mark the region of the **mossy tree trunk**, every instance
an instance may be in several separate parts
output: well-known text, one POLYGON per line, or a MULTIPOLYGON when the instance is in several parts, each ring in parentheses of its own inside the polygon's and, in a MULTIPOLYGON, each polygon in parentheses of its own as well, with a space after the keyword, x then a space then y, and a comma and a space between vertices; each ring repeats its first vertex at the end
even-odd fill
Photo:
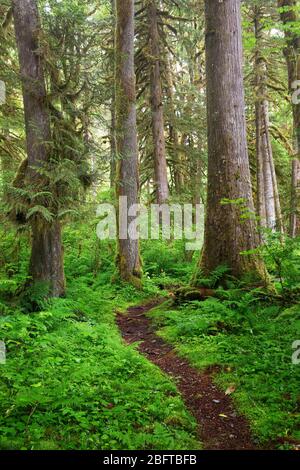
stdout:
MULTIPOLYGON (((13 14, 20 67, 20 73, 22 81, 28 164, 24 184, 37 191, 43 190, 44 183, 41 168, 49 162, 50 148, 49 143, 51 139, 50 117, 47 105, 46 91, 42 57, 39 53, 39 37, 41 29, 37 4, 36 0, 13 0, 13 14)), ((33 283, 41 282, 49 284, 49 295, 55 297, 62 296, 65 291, 65 283, 63 261, 63 250, 61 238, 61 229, 59 221, 47 222, 40 216, 35 216, 31 219, 32 239, 30 273, 33 283)))
POLYGON ((205 275, 209 275, 218 265, 227 265, 234 276, 241 277, 245 274, 252 274, 253 278, 261 280, 265 277, 265 269, 261 260, 255 255, 244 256, 241 252, 255 249, 258 244, 258 237, 256 229, 256 223, 253 217, 254 211, 247 146, 244 92, 242 70, 242 40, 240 10, 240 2, 236 0, 228 0, 221 2, 217 0, 205 0, 206 28, 207 91, 208 137, 208 195, 204 246, 200 266, 205 275), (248 211, 253 215, 242 220, 241 209, 248 211), (227 203, 222 204, 222 200, 227 203))
MULTIPOLYGON (((278 7, 284 7, 280 14, 283 24, 291 27, 285 29, 286 45, 283 51, 287 62, 289 88, 291 95, 295 92, 295 87, 299 88, 300 74, 300 36, 295 28, 295 26, 300 19, 297 10, 298 3, 297 0, 278 0, 278 7)), ((293 104, 293 116, 295 139, 295 155, 292 161, 291 203, 290 228, 290 234, 293 238, 300 234, 300 218, 299 214, 300 208, 300 104, 298 99, 293 104)))
POLYGON ((151 98, 152 120, 153 147, 154 157, 155 182, 157 203, 160 204, 167 202, 169 195, 165 139, 164 128, 164 116, 161 71, 161 60, 160 41, 156 0, 148 0, 148 10, 149 30, 151 62, 150 67, 150 92, 151 98))
MULTIPOLYGON (((128 208, 138 203, 139 193, 138 157, 137 140, 136 107, 136 93, 134 63, 134 0, 116 0, 116 73, 115 77, 116 85, 116 133, 117 155, 117 196, 127 197, 128 208)), ((141 282, 141 270, 139 248, 139 241, 131 238, 126 230, 118 239, 118 250, 117 263, 121 279, 125 281, 130 282, 139 287, 141 282)), ((134 218, 129 216, 122 207, 118 209, 119 230, 121 219, 123 223, 122 232, 124 231, 124 222, 129 226, 134 218)))

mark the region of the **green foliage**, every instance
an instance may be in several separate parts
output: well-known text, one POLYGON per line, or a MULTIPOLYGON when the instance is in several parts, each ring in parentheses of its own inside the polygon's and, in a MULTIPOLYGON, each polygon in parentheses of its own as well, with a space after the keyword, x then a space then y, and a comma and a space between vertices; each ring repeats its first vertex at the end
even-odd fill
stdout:
POLYGON ((225 276, 229 273, 230 269, 226 266, 219 266, 211 273, 209 277, 204 276, 202 271, 198 269, 197 268, 196 273, 193 278, 193 284, 198 286, 205 287, 213 289, 217 287, 222 281, 224 281, 225 276))
MULTIPOLYGON (((107 243, 101 243, 101 252, 95 255, 95 247, 100 242, 85 235, 88 224, 74 226, 65 232, 66 258, 66 271, 69 286, 66 299, 57 299, 50 302, 44 300, 42 285, 28 291, 19 304, 11 304, 5 301, 0 288, 0 338, 5 341, 7 349, 7 363, 0 366, 0 449, 91 449, 193 449, 200 446, 195 437, 195 423, 185 408, 174 384, 144 358, 136 352, 135 346, 128 347, 122 340, 115 324, 115 311, 123 310, 131 304, 140 303, 158 291, 151 282, 145 286, 145 292, 138 292, 131 286, 109 285, 113 269, 112 247, 107 243), (36 312, 27 313, 34 303, 36 312)), ((4 292, 14 291, 17 281, 1 280, 4 292)))
MULTIPOLYGON (((5 340, 8 352, 7 365, 0 365, 0 449, 188 449, 198 445, 194 438, 195 423, 185 408, 174 384, 135 351, 135 346, 127 347, 122 341, 115 325, 115 311, 190 283, 198 256, 185 252, 184 241, 146 241, 141 244, 145 273, 142 292, 114 280, 115 266, 115 242, 99 241, 96 236, 96 221, 87 206, 92 202, 86 190, 96 181, 108 183, 113 129, 114 16, 111 12, 111 1, 69 0, 43 0, 39 2, 42 28, 37 32, 38 52, 43 61, 47 87, 51 134, 49 161, 35 169, 38 179, 28 178, 21 80, 12 21, 8 21, 11 0, 2 0, 0 14, 4 19, 0 33, 0 54, 1 76, 7 87, 6 103, 0 106, 0 214, 0 340, 5 340), (35 219, 49 223, 57 219, 82 219, 66 229, 64 235, 66 271, 68 290, 66 299, 46 301, 47 285, 40 282, 29 288, 28 269, 30 240, 29 225, 35 219), (18 225, 18 232, 13 231, 7 222, 7 212, 18 225)), ((254 430, 261 442, 282 437, 300 438, 296 429, 299 419, 299 368, 291 364, 292 342, 299 338, 300 240, 292 240, 282 234, 266 233, 262 252, 279 296, 256 289, 250 291, 245 281, 238 284, 230 277, 226 266, 219 266, 207 279, 198 269, 193 281, 194 285, 214 289, 215 298, 187 303, 176 310, 169 302, 152 312, 152 316, 161 328, 161 334, 197 367, 222 366, 216 380, 224 389, 234 382, 236 405, 249 416, 254 430)), ((160 59, 169 183, 173 202, 206 200, 207 149, 204 6, 203 2, 166 0, 158 10, 160 59)), ((278 9, 275 1, 253 0, 242 4, 245 59, 245 81, 248 140, 254 192, 256 197, 255 104, 259 96, 254 64, 257 51, 265 63, 266 97, 269 103, 270 133, 285 228, 290 214, 291 157, 294 153, 292 137, 292 112, 288 91, 287 66, 282 52, 286 44, 283 32, 295 38, 300 32, 297 20, 281 24, 278 13, 287 12, 289 7, 278 9), (253 29, 257 7, 261 10, 262 43, 255 38, 253 29)), ((149 203, 153 197, 153 174, 149 71, 156 61, 149 51, 149 20, 144 7, 136 10, 136 43, 137 109, 142 199, 149 203)), ((220 203, 233 205, 242 220, 256 218, 242 197, 234 200, 225 198, 220 203)), ((106 190, 92 200, 112 201, 112 191, 106 190)), ((299 5, 291 9, 299 14, 299 5)))
POLYGON ((43 282, 39 281, 41 282, 36 282, 27 286, 23 287, 19 300, 20 308, 23 313, 31 313, 40 311, 44 307, 49 291, 49 285, 47 282, 43 282))
POLYGON ((170 241, 152 240, 150 241, 144 241, 142 245, 142 255, 145 275, 152 279, 156 284, 168 287, 180 283, 186 283, 190 280, 194 267, 194 263, 186 260, 186 255, 184 241, 170 241))
POLYGON ((300 367, 292 364, 293 342, 299 338, 300 312, 299 303, 291 307, 287 308, 279 304, 261 301, 261 291, 243 292, 240 288, 220 292, 223 300, 212 298, 202 302, 191 302, 175 310, 169 302, 151 312, 151 316, 160 328, 161 337, 174 344, 181 355, 188 358, 194 366, 201 368, 218 365, 221 372, 215 376, 216 382, 225 390, 233 384, 236 390, 233 395, 236 405, 249 419, 255 435, 262 444, 270 441, 279 442, 279 438, 288 440, 298 438, 297 430, 299 426, 299 391, 300 367))
POLYGON ((299 293, 300 287, 300 239, 298 238, 293 239, 285 235, 278 233, 267 232, 267 241, 263 247, 263 254, 267 263, 269 271, 273 275, 283 292, 283 293, 290 294, 294 291, 299 293))

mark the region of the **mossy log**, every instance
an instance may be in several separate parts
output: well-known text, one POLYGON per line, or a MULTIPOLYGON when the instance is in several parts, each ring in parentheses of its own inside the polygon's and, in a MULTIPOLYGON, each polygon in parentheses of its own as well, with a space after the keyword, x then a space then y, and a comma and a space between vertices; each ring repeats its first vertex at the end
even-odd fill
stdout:
POLYGON ((196 287, 191 286, 187 287, 183 287, 178 289, 174 292, 174 300, 176 305, 181 304, 185 302, 196 301, 194 300, 203 301, 210 297, 216 297, 216 291, 214 290, 203 287, 196 287))

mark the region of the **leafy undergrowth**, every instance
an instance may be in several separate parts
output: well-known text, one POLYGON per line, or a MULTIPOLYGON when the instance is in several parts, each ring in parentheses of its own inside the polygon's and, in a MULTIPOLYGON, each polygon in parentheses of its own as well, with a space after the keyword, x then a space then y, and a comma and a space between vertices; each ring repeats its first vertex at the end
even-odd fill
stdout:
POLYGON ((141 300, 132 289, 126 288, 119 292, 105 288, 103 284, 88 287, 81 279, 70 286, 67 299, 56 300, 42 311, 29 315, 14 311, 0 318, 0 336, 5 340, 8 350, 7 364, 1 366, 0 407, 1 449, 191 449, 199 446, 194 438, 195 423, 184 407, 174 385, 157 369, 131 348, 124 346, 114 323, 113 309, 117 306, 123 308, 131 302, 141 300))
MULTIPOLYGON (((30 292, 17 304, 13 295, 18 283, 16 276, 2 281, 0 324, 0 338, 5 341, 7 349, 7 363, 0 366, 0 449, 194 449, 200 446, 195 437, 196 424, 186 409, 173 383, 154 366, 135 351, 134 347, 127 347, 123 342, 115 324, 115 309, 121 310, 130 305, 144 302, 146 298, 158 292, 153 283, 149 280, 144 292, 138 292, 132 288, 111 283, 113 260, 113 248, 104 245, 100 253, 98 241, 93 247, 90 239, 74 228, 67 231, 65 239, 68 282, 67 298, 45 303, 42 292, 30 292)), ((22 276, 22 269, 18 275, 22 276)))
MULTIPOLYGON (((200 446, 195 437, 195 422, 186 409, 172 382, 131 347, 125 346, 115 325, 115 310, 124 310, 127 306, 140 303, 174 288, 188 284, 199 256, 196 252, 193 260, 186 256, 183 242, 144 241, 142 245, 145 290, 141 292, 111 282, 114 272, 115 247, 113 243, 96 240, 96 222, 86 216, 85 223, 74 224, 65 231, 66 270, 68 285, 67 298, 46 303, 42 286, 19 297, 20 286, 26 281, 29 255, 27 233, 17 239, 13 232, 0 227, 0 337, 7 344, 7 361, 5 365, 0 364, 0 449, 194 449, 200 446)), ((178 308, 167 302, 150 313, 164 338, 175 345, 179 353, 200 369, 217 365, 219 370, 215 377, 216 382, 231 394, 237 406, 249 419, 259 442, 265 445, 271 441, 286 449, 292 439, 299 441, 299 399, 300 365, 292 365, 292 344, 299 339, 300 315, 299 297, 300 281, 299 243, 287 239, 283 244, 281 235, 268 243, 264 255, 279 292, 284 295, 285 301, 264 299, 259 291, 245 292, 241 286, 231 285, 224 290, 218 289, 221 297, 187 303, 178 308)), ((208 282, 207 287, 217 288, 218 276, 208 282)), ((217 270, 221 277, 224 266, 217 270)))
POLYGON ((233 289, 222 293, 228 300, 208 299, 203 302, 194 301, 175 309, 171 302, 167 302, 150 313, 160 330, 159 334, 166 340, 174 344, 178 352, 200 370, 210 366, 219 366, 219 371, 215 376, 216 382, 233 397, 239 410, 249 418, 255 436, 262 445, 272 441, 281 448, 288 447, 293 440, 300 441, 299 425, 300 421, 300 365, 292 365, 292 343, 299 338, 300 316, 300 304, 288 308, 277 305, 270 305, 262 301, 258 292, 245 293, 233 289))
POLYGON ((144 276, 147 280, 147 282, 162 289, 170 290, 189 284, 195 268, 195 263, 199 255, 197 252, 191 259, 191 252, 187 252, 185 249, 185 241, 183 240, 164 241, 160 240, 148 240, 142 242, 142 249, 144 269, 144 276))

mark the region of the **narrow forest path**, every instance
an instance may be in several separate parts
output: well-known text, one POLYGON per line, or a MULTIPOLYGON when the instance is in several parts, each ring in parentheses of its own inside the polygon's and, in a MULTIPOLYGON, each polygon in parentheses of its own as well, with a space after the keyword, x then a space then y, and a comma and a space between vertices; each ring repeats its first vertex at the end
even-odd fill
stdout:
POLYGON ((251 438, 250 430, 246 419, 238 414, 235 409, 231 398, 217 388, 213 381, 213 372, 208 371, 202 372, 194 368, 185 360, 177 355, 173 347, 157 336, 151 321, 145 314, 159 304, 154 301, 146 305, 129 308, 126 313, 117 315, 117 322, 123 337, 128 344, 140 342, 138 350, 153 363, 175 380, 178 389, 182 396, 186 406, 195 418, 198 424, 198 435, 206 450, 254 450, 256 447, 251 438))

